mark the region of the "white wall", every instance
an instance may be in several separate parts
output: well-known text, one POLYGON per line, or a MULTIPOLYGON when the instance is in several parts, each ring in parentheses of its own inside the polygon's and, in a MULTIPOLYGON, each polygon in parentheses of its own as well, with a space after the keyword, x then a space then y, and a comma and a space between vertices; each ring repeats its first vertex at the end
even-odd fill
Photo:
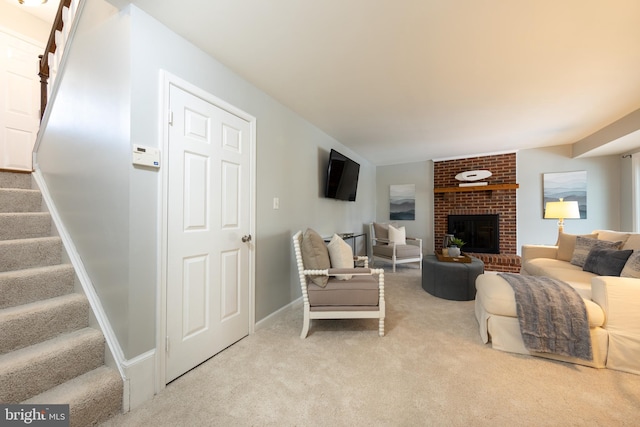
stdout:
POLYGON ((60 88, 38 155, 38 162, 56 203, 100 296, 126 358, 130 359, 155 347, 157 296, 160 264, 159 239, 161 213, 158 209, 161 181, 159 171, 135 168, 131 163, 130 151, 133 143, 161 148, 160 97, 160 74, 163 69, 243 110, 257 119, 257 201, 255 246, 256 250, 256 320, 260 320, 299 297, 300 293, 292 251, 291 236, 296 230, 312 227, 325 236, 335 232, 358 231, 375 217, 375 167, 359 156, 262 92, 134 6, 119 12, 105 1, 95 0, 86 3, 60 88), (357 202, 347 202, 325 199, 321 193, 330 148, 335 148, 361 164, 357 202), (273 197, 280 197, 280 210, 272 210, 273 197))

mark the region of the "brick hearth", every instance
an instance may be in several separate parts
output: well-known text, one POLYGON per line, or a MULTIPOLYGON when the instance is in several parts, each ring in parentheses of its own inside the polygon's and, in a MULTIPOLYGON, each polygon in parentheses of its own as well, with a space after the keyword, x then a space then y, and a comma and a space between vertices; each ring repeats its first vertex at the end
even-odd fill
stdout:
MULTIPOLYGON (((435 245, 434 250, 440 250, 443 236, 447 233, 447 219, 449 214, 464 215, 493 214, 500 214, 499 226, 500 230, 499 241, 500 245, 499 254, 490 254, 474 253, 473 256, 483 260, 487 271, 518 272, 520 269, 520 258, 517 254, 517 216, 516 189, 488 190, 462 192, 434 193, 434 227, 435 245)), ((490 185, 497 184, 516 184, 516 153, 504 154, 434 162, 434 188, 458 187, 459 182, 454 177, 459 173, 465 171, 486 169, 492 172, 492 176, 486 180, 490 185)))

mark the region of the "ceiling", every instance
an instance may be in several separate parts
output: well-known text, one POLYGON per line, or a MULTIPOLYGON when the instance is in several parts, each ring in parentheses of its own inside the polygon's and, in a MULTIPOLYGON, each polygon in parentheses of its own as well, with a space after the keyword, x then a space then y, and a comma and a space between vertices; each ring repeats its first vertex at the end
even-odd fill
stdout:
POLYGON ((60 1, 61 0, 49 0, 44 4, 39 4, 34 6, 26 5, 27 4, 20 5, 18 0, 4 0, 5 2, 10 4, 14 6, 19 9, 31 14, 44 21, 52 23, 55 17, 60 1))
MULTIPOLYGON (((376 165, 392 164, 575 143, 640 108, 640 0, 618 0, 614 3, 597 0, 274 0, 132 0, 135 4, 292 110, 376 165)), ((609 144, 599 144, 593 155, 624 153, 640 146, 640 132, 634 132, 609 144)), ((115 4, 127 4, 126 0, 110 0, 115 4)))

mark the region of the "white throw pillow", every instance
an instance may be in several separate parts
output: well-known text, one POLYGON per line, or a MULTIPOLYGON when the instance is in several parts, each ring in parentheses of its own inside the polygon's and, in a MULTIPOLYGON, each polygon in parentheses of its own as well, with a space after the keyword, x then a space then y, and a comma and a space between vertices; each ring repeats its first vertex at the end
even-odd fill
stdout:
MULTIPOLYGON (((334 234, 328 245, 327 244, 332 268, 354 268, 354 262, 352 248, 341 238, 336 234, 334 234)), ((339 280, 348 280, 352 278, 352 275, 336 275, 335 277, 339 280)))
POLYGON ((402 227, 397 228, 391 225, 389 227, 389 240, 397 245, 406 245, 406 231, 404 226, 402 227))

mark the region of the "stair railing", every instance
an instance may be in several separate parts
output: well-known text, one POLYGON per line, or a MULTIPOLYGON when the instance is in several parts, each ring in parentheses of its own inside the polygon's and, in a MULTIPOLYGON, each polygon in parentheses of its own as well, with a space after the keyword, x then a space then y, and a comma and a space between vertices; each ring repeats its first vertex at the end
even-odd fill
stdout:
POLYGON ((66 39, 63 29, 66 25, 70 28, 71 21, 73 18, 74 13, 70 13, 72 0, 61 0, 53 23, 51 32, 43 55, 39 55, 39 72, 41 88, 40 107, 40 115, 42 120, 48 100, 50 84, 54 81, 51 75, 51 68, 57 68, 61 57, 60 53, 64 46, 66 39), (53 57, 53 67, 50 66, 50 57, 53 57))

